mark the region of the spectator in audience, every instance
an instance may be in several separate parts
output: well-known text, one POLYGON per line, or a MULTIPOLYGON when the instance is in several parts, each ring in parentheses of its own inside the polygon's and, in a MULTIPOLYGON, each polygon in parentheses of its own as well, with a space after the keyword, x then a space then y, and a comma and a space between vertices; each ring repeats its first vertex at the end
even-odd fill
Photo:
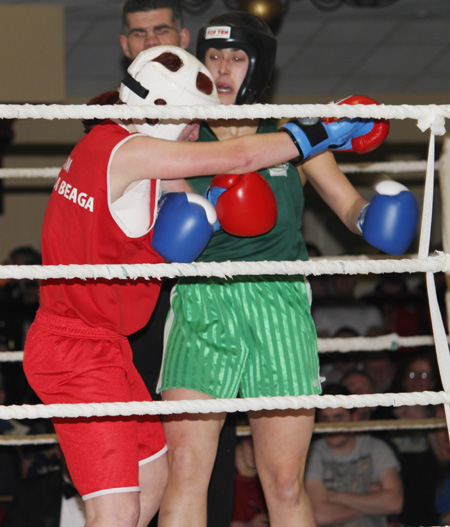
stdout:
POLYGON ((60 447, 56 446, 55 450, 58 462, 49 470, 34 475, 24 479, 18 484, 11 503, 6 512, 2 527, 84 527, 86 522, 85 512, 83 503, 73 484, 66 466, 60 447))
MULTIPOLYGON (((358 367, 358 358, 361 357, 360 352, 338 352, 334 353, 328 353, 321 358, 321 363, 320 368, 321 374, 324 378, 322 385, 340 383, 344 375, 358 367)), ((333 338, 352 338, 360 336, 358 332, 351 327, 342 326, 333 334, 333 338)))
MULTIPOLYGON (((331 293, 330 289, 329 276, 327 275, 321 275, 317 276, 313 275, 308 275, 308 281, 311 287, 312 297, 314 304, 319 304, 323 301, 326 301, 331 293)), ((306 247, 308 254, 309 258, 312 260, 323 256, 321 252, 317 246, 313 243, 307 242, 306 247)))
MULTIPOLYGON (((438 303, 441 313, 443 322, 448 334, 448 327, 447 304, 446 299, 448 286, 447 283, 447 273, 443 272, 438 272, 433 275, 436 288, 436 292, 438 303)), ((415 293, 424 300, 422 301, 423 313, 423 334, 432 334, 432 326, 427 295, 427 288, 425 278, 425 276, 421 276, 421 280, 415 289, 415 293)), ((442 251, 442 246, 435 250, 439 250, 442 251)))
POLYGON ((364 358, 364 369, 374 383, 374 393, 385 393, 392 392, 394 380, 396 375, 396 364, 390 352, 377 352, 375 353, 371 353, 364 358))
MULTIPOLYGON (((247 526, 256 527, 265 527, 269 525, 269 519, 267 511, 267 507, 262 488, 257 472, 254 454, 253 442, 251 436, 243 436, 238 439, 235 452, 235 466, 234 489, 232 518, 231 527, 243 527, 247 526)), ((248 418, 241 422, 248 425, 248 418)))
MULTIPOLYGON (((349 392, 351 394, 374 394, 374 383, 364 370, 356 369, 350 371, 343 376, 341 383, 349 392)), ((367 407, 355 408, 354 411, 355 420, 361 421, 370 420, 373 412, 375 408, 371 406, 365 406, 367 407)))
MULTIPOLYGON (((39 281, 27 279, 5 279, 0 281, 0 316, 3 323, 3 331, 6 338, 2 340, 2 349, 6 350, 23 349, 25 337, 29 327, 34 318, 39 302, 39 281)), ((8 255, 3 263, 5 265, 41 265, 41 256, 39 252, 30 246, 21 246, 13 249, 8 255)))
MULTIPOLYGON (((435 507, 438 518, 436 525, 448 525, 450 522, 450 450, 449 431, 446 425, 445 427, 434 430, 429 434, 431 448, 437 462, 436 473, 435 507)), ((443 405, 434 406, 434 416, 440 418, 445 418, 445 411, 443 405)))
POLYGON ((355 394, 369 394, 374 393, 374 384, 371 378, 367 374, 364 370, 360 369, 352 370, 345 374, 341 381, 341 383, 350 393, 355 394))
MULTIPOLYGON (((2 282, 0 296, 0 322, 3 344, 2 349, 6 351, 23 350, 26 335, 35 315, 39 305, 39 280, 21 279, 9 279, 2 282)), ((5 404, 25 404, 31 390, 23 372, 22 362, 9 362, 2 365, 2 370, 5 376, 5 385, 6 393, 5 404)), ((19 246, 10 251, 4 263, 6 265, 41 265, 41 253, 30 246, 19 246)))
MULTIPOLYGON (((394 361, 392 352, 371 352, 373 351, 364 354, 361 365, 363 370, 373 382, 373 393, 391 393, 396 391, 394 384, 397 371, 396 361, 394 361)), ((393 413, 393 407, 389 406, 378 406, 372 408, 371 419, 376 420, 396 419, 393 413)), ((382 437, 387 439, 386 433, 376 433, 377 437, 382 437)))
POLYGON ((424 306, 428 310, 428 305, 423 295, 416 291, 409 289, 406 279, 401 275, 397 273, 391 274, 381 274, 378 282, 373 293, 363 296, 363 300, 371 304, 379 309, 383 317, 383 321, 382 325, 385 329, 385 333, 396 333, 401 336, 409 336, 420 335, 424 330, 424 306))
MULTIPOLYGON (((11 446, 2 446, 0 449, 0 523, 7 506, 7 501, 2 501, 12 495, 20 478, 20 460, 17 449, 11 446)), ((0 435, 12 435, 25 433, 24 427, 14 420, 8 420, 0 419, 0 435)), ((6 394, 3 374, 0 372, 0 405, 4 405, 6 394)))
POLYGON ((383 327, 383 319, 379 308, 361 299, 356 296, 356 288, 359 278, 355 275, 333 275, 329 277, 330 292, 327 299, 312 304, 312 313, 317 331, 319 337, 329 337, 335 335, 338 330, 343 327, 350 327, 360 335, 364 336, 375 330, 383 327))
MULTIPOLYGON (((400 518, 407 526, 434 525, 436 520, 436 512, 434 502, 434 493, 436 473, 436 460, 431 449, 428 432, 422 429, 415 430, 398 430, 388 433, 388 437, 397 450, 401 465, 405 496, 403 509, 400 518)), ((395 392, 414 392, 433 391, 438 389, 439 383, 436 364, 433 354, 434 350, 427 352, 411 352, 400 367, 395 392)), ((412 405, 393 408, 392 412, 397 419, 424 419, 432 416, 430 407, 423 405, 412 405)))
MULTIPOLYGON (((388 526, 388 516, 398 514, 402 509, 403 492, 400 474, 400 465, 392 449, 383 441, 368 434, 358 434, 350 432, 327 433, 323 438, 313 441, 308 457, 305 478, 305 484, 318 526, 388 526)), ((326 408, 317 410, 317 421, 327 423, 350 423, 356 419, 356 414, 352 409, 338 408, 326 408)), ((324 394, 337 395, 349 395, 348 391, 340 385, 330 385, 324 390, 324 394)))
MULTIPOLYGON (((15 134, 13 126, 15 119, 8 119, 2 118, 0 121, 0 167, 4 167, 3 158, 4 154, 8 147, 14 139, 15 134)), ((3 179, 0 179, 0 213, 4 212, 3 211, 3 179)))

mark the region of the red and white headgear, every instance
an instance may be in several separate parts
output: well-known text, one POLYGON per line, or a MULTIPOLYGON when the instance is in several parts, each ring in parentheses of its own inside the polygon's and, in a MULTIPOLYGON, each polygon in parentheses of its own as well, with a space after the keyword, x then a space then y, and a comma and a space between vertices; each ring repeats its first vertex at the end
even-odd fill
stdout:
MULTIPOLYGON (((127 75, 121 84, 119 94, 121 101, 129 105, 212 105, 220 103, 214 82, 207 68, 195 57, 181 48, 174 46, 158 46, 144 50, 136 57, 127 70, 127 75)), ((176 140, 188 123, 184 120, 175 120, 148 119, 144 120, 132 120, 137 131, 149 136, 163 139, 176 140)))

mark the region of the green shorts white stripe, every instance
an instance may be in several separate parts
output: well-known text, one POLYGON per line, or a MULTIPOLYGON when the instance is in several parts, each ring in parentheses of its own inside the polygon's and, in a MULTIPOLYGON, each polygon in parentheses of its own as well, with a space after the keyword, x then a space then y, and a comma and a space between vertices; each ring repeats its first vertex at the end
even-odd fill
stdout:
POLYGON ((182 279, 172 292, 171 307, 167 320, 163 364, 158 390, 162 391, 171 388, 188 388, 221 398, 272 396, 315 394, 321 393, 316 331, 311 317, 308 286, 302 276, 255 276, 227 280, 215 278, 201 279, 182 279))

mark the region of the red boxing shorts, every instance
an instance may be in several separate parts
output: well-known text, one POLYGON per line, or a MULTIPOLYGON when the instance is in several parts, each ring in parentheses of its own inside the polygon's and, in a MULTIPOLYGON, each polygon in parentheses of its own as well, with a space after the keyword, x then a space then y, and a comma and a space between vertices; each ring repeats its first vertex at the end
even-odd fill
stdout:
MULTIPOLYGON (((105 402, 151 401, 151 397, 132 360, 132 352, 127 338, 105 328, 88 326, 80 320, 57 316, 39 310, 27 335, 24 357, 24 370, 30 384, 44 404, 55 404, 105 402)), ((105 494, 139 491, 139 466, 158 458, 167 451, 162 425, 158 416, 138 416, 97 417, 85 418, 56 418, 52 419, 67 465, 74 483, 84 500, 105 494)))

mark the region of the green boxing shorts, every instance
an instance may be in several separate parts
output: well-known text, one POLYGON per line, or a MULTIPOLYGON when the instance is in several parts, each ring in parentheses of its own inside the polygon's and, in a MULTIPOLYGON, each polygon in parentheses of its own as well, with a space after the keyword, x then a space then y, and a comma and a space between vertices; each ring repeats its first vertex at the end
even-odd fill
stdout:
POLYGON ((257 276, 253 277, 240 277, 230 280, 218 278, 183 278, 172 291, 171 306, 166 323, 163 364, 158 385, 158 392, 173 388, 187 388, 207 394, 215 398, 235 398, 238 394, 243 397, 312 395, 321 393, 316 333, 310 310, 309 286, 302 276, 257 276))

